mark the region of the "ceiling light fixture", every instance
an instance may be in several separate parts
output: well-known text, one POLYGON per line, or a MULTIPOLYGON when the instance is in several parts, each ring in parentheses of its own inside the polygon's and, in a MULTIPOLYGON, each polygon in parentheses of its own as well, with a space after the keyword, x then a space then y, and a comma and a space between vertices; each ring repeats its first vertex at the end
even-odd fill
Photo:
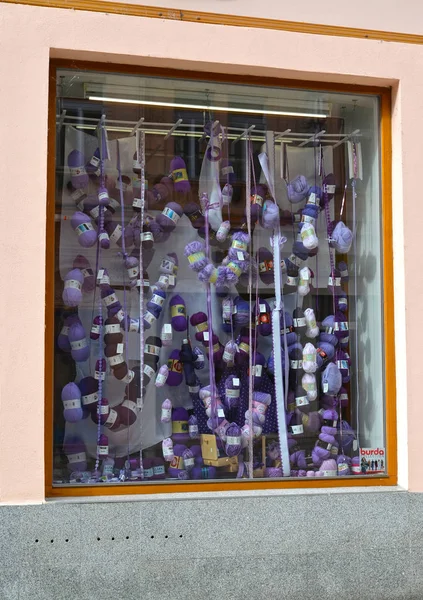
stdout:
POLYGON ((88 96, 88 100, 93 101, 98 101, 116 103, 163 107, 197 110, 219 111, 231 113, 256 114, 262 115, 285 116, 295 117, 316 118, 323 119, 327 118, 327 114, 314 113, 283 111, 252 109, 231 107, 188 104, 141 100, 96 96, 88 96))

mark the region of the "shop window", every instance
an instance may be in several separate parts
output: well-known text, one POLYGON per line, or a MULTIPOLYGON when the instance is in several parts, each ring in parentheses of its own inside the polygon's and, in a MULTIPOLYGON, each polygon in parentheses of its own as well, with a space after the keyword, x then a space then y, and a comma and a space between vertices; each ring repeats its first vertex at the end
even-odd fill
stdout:
POLYGON ((339 92, 214 80, 99 72, 61 68, 56 72, 55 236, 49 250, 54 257, 54 335, 53 434, 52 480, 54 488, 162 483, 186 483, 267 481, 270 488, 286 481, 369 480, 387 475, 385 424, 386 413, 381 169, 380 96, 376 93, 339 92))

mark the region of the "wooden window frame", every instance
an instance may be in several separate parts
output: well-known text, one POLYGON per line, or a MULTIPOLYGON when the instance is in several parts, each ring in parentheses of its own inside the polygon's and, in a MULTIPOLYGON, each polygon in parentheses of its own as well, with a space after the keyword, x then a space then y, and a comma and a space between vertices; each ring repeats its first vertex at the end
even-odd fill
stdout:
POLYGON ((175 70, 63 59, 51 59, 49 73, 48 138, 46 224, 46 275, 45 318, 45 493, 47 498, 85 496, 138 495, 146 494, 246 490, 388 486, 397 486, 396 382, 395 377, 394 307, 392 224, 392 151, 391 128, 391 88, 348 84, 290 80, 274 78, 175 70), (381 219, 383 274, 383 317, 384 337, 385 445, 387 456, 388 474, 381 476, 351 476, 331 479, 295 478, 287 480, 243 479, 227 481, 157 482, 84 485, 80 483, 74 487, 53 487, 53 429, 54 371, 51 367, 54 363, 54 309, 55 229, 54 224, 56 181, 56 71, 60 69, 84 70, 169 78, 199 79, 259 86, 283 87, 331 92, 378 95, 380 99, 380 185, 382 220, 381 219))

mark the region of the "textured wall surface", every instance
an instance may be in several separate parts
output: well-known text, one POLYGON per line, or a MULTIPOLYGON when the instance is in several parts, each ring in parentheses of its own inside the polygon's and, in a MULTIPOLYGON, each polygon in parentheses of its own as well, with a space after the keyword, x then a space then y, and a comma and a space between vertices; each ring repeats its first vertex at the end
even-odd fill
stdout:
POLYGON ((325 493, 186 499, 75 503, 52 502, 42 505, 0 506, 0 600, 158 600, 195 600, 215 598, 222 600, 255 599, 328 600, 343 598, 420 600, 423 596, 423 495, 398 491, 325 493))

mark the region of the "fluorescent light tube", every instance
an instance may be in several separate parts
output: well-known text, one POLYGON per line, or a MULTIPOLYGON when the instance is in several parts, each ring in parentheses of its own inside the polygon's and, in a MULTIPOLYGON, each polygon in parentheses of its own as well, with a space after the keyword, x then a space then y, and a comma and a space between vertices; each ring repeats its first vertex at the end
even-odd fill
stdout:
POLYGON ((266 110, 216 106, 212 106, 176 103, 153 101, 135 100, 131 99, 95 96, 88 96, 88 100, 117 103, 128 104, 163 107, 198 110, 221 111, 232 113, 256 114, 265 115, 301 117, 314 118, 327 118, 326 114, 299 112, 266 110))

